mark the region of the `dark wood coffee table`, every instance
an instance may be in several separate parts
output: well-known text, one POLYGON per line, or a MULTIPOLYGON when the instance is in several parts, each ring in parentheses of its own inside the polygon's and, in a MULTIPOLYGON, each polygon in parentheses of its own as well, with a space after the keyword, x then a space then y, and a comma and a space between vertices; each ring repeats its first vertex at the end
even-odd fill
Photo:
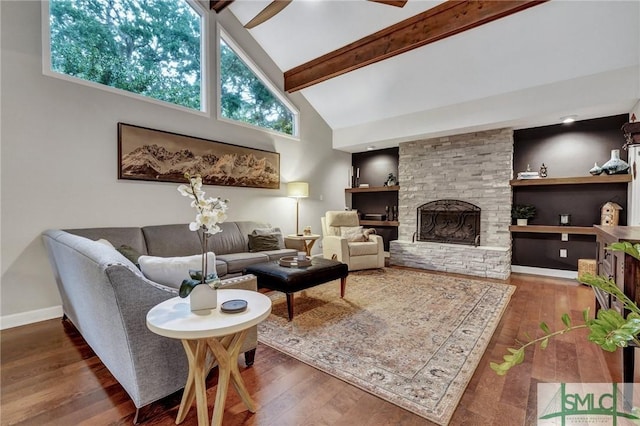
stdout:
POLYGON ((347 264, 332 260, 317 257, 311 258, 311 266, 303 267, 288 267, 280 266, 279 261, 273 261, 251 265, 244 269, 244 274, 252 274, 256 276, 259 288, 265 288, 282 292, 286 294, 288 314, 289 321, 293 320, 294 312, 294 302, 293 293, 331 281, 341 279, 341 297, 344 297, 346 284, 346 278, 348 275, 348 268, 347 264))

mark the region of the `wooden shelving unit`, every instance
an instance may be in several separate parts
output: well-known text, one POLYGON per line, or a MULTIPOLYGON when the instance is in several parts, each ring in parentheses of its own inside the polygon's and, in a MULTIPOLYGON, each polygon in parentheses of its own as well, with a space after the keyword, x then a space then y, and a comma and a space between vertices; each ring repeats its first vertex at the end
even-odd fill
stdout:
POLYGON ((512 225, 508 227, 511 232, 534 233, 551 233, 581 235, 596 235, 596 229, 593 227, 569 226, 561 226, 539 225, 532 225, 522 226, 512 225))
POLYGON ((360 225, 367 226, 384 226, 395 227, 399 226, 399 222, 397 221, 386 221, 366 220, 362 220, 362 219, 359 221, 360 225))
POLYGON ((389 186, 362 188, 346 188, 345 191, 347 193, 356 193, 379 192, 384 192, 399 191, 400 186, 396 185, 397 186, 389 186))
POLYGON ((510 181, 510 185, 514 187, 517 186, 532 186, 555 185, 565 185, 588 184, 600 184, 623 183, 631 182, 632 178, 632 174, 620 174, 616 175, 609 175, 589 176, 577 177, 555 178, 522 179, 514 179, 510 181))

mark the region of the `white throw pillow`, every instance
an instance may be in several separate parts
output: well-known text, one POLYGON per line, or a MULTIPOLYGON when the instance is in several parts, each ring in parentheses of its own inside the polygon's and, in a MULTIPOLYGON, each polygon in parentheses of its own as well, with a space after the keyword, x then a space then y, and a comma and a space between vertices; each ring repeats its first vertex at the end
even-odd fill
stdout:
POLYGON ((114 249, 116 249, 115 248, 111 242, 105 239, 98 239, 100 240, 96 240, 96 242, 111 248, 114 249))
MULTIPOLYGON (((139 265, 142 272, 147 279, 179 290, 183 280, 190 278, 189 274, 189 270, 202 270, 202 255, 198 254, 196 255, 180 257, 160 257, 144 255, 140 256, 138 260, 139 265)), ((207 257, 207 274, 216 273, 215 256, 214 252, 208 252, 207 257)))
POLYGON ((345 238, 351 242, 358 242, 365 241, 363 234, 363 227, 361 226, 350 227, 342 226, 340 230, 341 237, 345 238))

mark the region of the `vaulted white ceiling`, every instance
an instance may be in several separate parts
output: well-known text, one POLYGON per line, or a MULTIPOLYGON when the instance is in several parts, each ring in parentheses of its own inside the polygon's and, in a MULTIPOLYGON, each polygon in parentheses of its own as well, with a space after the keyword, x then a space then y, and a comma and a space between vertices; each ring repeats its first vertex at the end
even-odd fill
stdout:
MULTIPOLYGON (((576 115, 578 120, 629 112, 640 98, 640 1, 596 1, 552 0, 498 20, 303 89, 301 93, 333 129, 333 148, 357 153, 372 145, 377 149, 394 146, 403 141, 502 127, 522 128, 558 123, 563 116, 576 115)), ((409 0, 403 9, 362 0, 293 0, 292 4, 273 18, 249 31, 283 72, 442 3, 438 1, 409 0)), ((259 12, 269 1, 236 1, 227 8, 244 24, 259 12)))

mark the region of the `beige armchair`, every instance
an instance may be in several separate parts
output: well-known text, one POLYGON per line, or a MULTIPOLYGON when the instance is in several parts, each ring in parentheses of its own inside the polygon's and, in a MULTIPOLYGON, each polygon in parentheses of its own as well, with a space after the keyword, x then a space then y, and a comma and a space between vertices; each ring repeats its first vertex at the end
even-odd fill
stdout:
POLYGON ((347 264, 349 271, 378 268, 383 268, 385 264, 383 241, 381 236, 365 232, 359 224, 359 219, 356 211, 329 211, 321 218, 323 237, 322 242, 323 258, 334 259, 347 264))

